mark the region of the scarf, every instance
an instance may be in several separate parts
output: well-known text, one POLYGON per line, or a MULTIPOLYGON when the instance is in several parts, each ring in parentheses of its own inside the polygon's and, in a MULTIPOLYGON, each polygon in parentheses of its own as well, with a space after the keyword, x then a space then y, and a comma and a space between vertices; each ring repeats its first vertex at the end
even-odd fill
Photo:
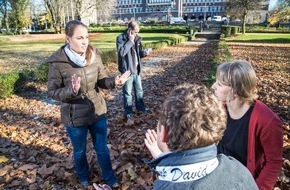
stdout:
POLYGON ((66 54, 72 62, 81 67, 84 67, 87 63, 86 56, 85 58, 85 53, 82 55, 84 56, 82 56, 78 54, 74 51, 73 51, 69 45, 69 44, 65 46, 64 50, 66 54))

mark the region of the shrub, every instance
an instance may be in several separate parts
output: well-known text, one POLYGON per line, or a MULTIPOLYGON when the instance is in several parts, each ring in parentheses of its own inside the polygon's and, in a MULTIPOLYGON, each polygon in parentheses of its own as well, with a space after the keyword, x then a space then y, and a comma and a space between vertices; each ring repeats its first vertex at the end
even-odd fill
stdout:
POLYGON ((173 37, 162 41, 147 43, 143 44, 143 48, 146 48, 159 49, 163 48, 167 46, 174 45, 187 41, 188 37, 185 35, 186 36, 181 36, 177 38, 173 38, 173 37))
POLYGON ((42 64, 38 66, 34 72, 35 80, 42 82, 46 82, 48 79, 48 74, 49 64, 47 63, 42 63, 42 64))
POLYGON ((238 33, 239 27, 237 26, 231 26, 231 35, 236 35, 238 33))
POLYGON ((228 62, 232 60, 232 56, 225 41, 220 41, 218 44, 218 46, 213 59, 211 62, 211 68, 208 75, 207 86, 210 87, 211 87, 214 82, 215 82, 216 78, 216 71, 219 63, 220 64, 222 62, 228 62))
POLYGON ((225 37, 229 37, 231 34, 231 26, 227 26, 223 25, 221 28, 221 33, 225 35, 225 37))
POLYGON ((117 54, 116 50, 111 50, 107 51, 103 51, 101 55, 102 59, 102 60, 105 66, 107 63, 113 62, 117 62, 117 54))
MULTIPOLYGON (((175 26, 170 26, 172 25, 167 26, 163 25, 164 26, 156 26, 152 25, 154 26, 140 26, 140 30, 145 33, 172 33, 185 34, 191 30, 189 29, 191 29, 195 31, 198 29, 195 27, 191 27, 183 25, 175 26)), ((125 26, 113 26, 109 27, 89 27, 89 32, 117 32, 119 33, 124 31, 127 27, 125 26)))
POLYGON ((36 71, 34 70, 25 69, 21 71, 20 70, 18 74, 19 76, 18 80, 15 82, 14 87, 14 91, 16 92, 20 90, 24 85, 26 81, 33 80, 34 80, 36 71))
POLYGON ((19 73, 17 72, 10 72, 12 73, 8 73, 0 74, 0 99, 3 99, 9 97, 14 94, 15 89, 15 85, 17 81, 19 78, 19 73))

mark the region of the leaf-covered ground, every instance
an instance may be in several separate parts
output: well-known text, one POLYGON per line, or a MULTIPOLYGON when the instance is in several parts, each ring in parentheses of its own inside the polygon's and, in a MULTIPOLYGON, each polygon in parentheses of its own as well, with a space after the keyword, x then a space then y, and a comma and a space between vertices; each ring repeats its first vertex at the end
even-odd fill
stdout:
MULTIPOLYGON (((28 83, 20 93, 0 102, 0 189, 27 189, 31 190, 38 189, 82 189, 74 175, 72 156, 72 148, 65 131, 59 120, 60 115, 58 103, 46 98, 46 84, 28 83)), ((123 122, 121 89, 107 90, 102 92, 107 100, 108 112, 108 141, 111 152, 112 163, 123 189, 151 189, 154 180, 154 176, 141 159, 152 159, 143 142, 145 131, 149 128, 155 128, 157 121, 157 115, 159 107, 171 89, 176 85, 185 82, 205 84, 210 66, 209 62, 212 58, 217 45, 216 42, 204 43, 199 44, 190 42, 185 44, 154 51, 149 57, 144 58, 143 83, 145 102, 152 113, 145 115, 135 115, 135 124, 129 127, 123 122)), ((289 47, 258 46, 231 44, 230 49, 234 57, 249 59, 253 62, 259 78, 259 94, 261 99, 277 112, 284 122, 284 159, 283 172, 277 184, 277 188, 283 189, 289 189, 290 165, 289 159, 290 155, 289 99, 289 65, 290 61, 289 54, 289 47)), ((102 182, 95 154, 89 137, 88 136, 87 156, 93 173, 91 177, 92 182, 102 182)), ((111 75, 118 75, 116 64, 110 64, 107 72, 111 75)))

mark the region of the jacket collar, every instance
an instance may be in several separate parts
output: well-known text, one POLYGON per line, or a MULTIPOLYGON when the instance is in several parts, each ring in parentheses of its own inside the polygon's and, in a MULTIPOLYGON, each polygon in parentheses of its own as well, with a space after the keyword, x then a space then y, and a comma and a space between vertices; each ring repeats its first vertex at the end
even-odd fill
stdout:
POLYGON ((172 165, 173 163, 176 165, 192 164, 205 161, 212 159, 214 159, 217 155, 217 148, 215 144, 213 144, 208 146, 195 149, 188 150, 180 152, 173 152, 163 155, 152 161, 146 163, 152 168, 155 168, 157 164, 158 165, 164 165, 164 166, 168 165, 172 165))

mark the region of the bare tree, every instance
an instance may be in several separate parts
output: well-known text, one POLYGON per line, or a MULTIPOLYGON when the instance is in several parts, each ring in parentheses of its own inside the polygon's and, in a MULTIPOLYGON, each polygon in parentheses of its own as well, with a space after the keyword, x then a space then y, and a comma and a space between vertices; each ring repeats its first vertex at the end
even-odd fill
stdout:
POLYGON ((112 12, 113 11, 115 7, 114 7, 116 2, 118 1, 114 0, 108 0, 107 2, 102 0, 96 0, 96 1, 95 5, 96 9, 97 20, 106 20, 111 18, 112 12))
POLYGON ((62 24, 63 18, 62 11, 64 8, 64 1, 66 0, 44 0, 47 9, 51 17, 51 19, 52 25, 55 31, 55 33, 61 33, 62 31, 62 24))
MULTIPOLYGON (((47 27, 46 18, 44 16, 47 14, 44 2, 39 2, 31 1, 30 9, 30 13, 33 24, 33 28, 36 29, 38 25, 46 25, 47 27)), ((45 29, 47 29, 46 26, 45 29)))
POLYGON ((8 17, 9 9, 10 5, 8 0, 0 0, 0 12, 2 13, 4 22, 4 26, 6 30, 7 33, 9 30, 9 22, 8 17))
POLYGON ((266 0, 228 0, 228 1, 226 4, 226 8, 231 17, 241 17, 242 19, 242 33, 245 34, 246 30, 245 32, 246 21, 247 15, 249 11, 256 10, 260 9, 261 5, 261 3, 265 1, 266 0))
POLYGON ((73 0, 76 8, 76 12, 75 13, 76 19, 81 21, 82 17, 83 4, 85 3, 85 0, 73 0))
POLYGON ((81 20, 87 17, 95 18, 97 20, 95 21, 97 24, 98 20, 106 20, 110 18, 116 2, 116 0, 73 0, 74 2, 76 14, 76 18, 79 20, 81 20))

